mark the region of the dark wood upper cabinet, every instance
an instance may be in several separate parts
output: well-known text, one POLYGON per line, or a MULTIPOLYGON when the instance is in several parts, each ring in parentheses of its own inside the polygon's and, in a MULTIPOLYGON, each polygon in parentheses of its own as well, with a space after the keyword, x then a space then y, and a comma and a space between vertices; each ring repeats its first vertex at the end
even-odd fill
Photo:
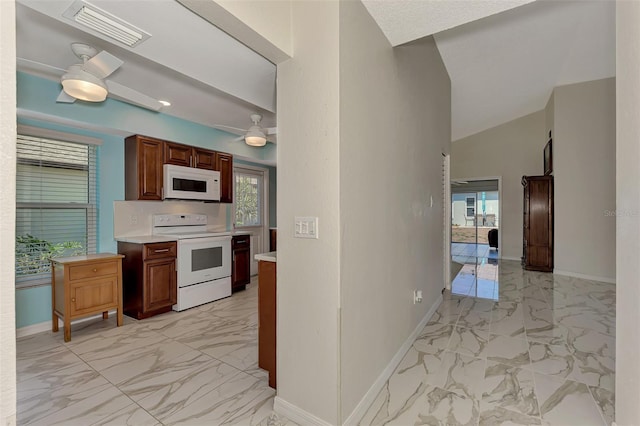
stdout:
POLYGON ((554 246, 553 225, 554 221, 553 200, 553 176, 523 176, 522 183, 524 190, 523 219, 523 265, 525 269, 538 271, 553 272, 554 246))
POLYGON ((187 167, 192 167, 192 161, 193 148, 190 146, 175 143, 171 142, 165 142, 164 157, 164 163, 187 167))
POLYGON ((216 165, 214 170, 220 171, 220 203, 232 203, 233 199, 233 156, 230 154, 216 152, 216 165))
POLYGON ((215 170, 216 157, 216 153, 217 152, 200 148, 193 148, 193 166, 197 168, 211 170, 215 170))
POLYGON ((220 175, 220 183, 221 203, 231 203, 233 199, 233 156, 229 154, 192 146, 161 140, 139 135, 135 135, 125 138, 125 200, 163 200, 163 164, 167 164, 219 171, 220 175))
POLYGON ((163 157, 164 141, 137 135, 125 138, 125 200, 162 200, 163 174, 163 157))

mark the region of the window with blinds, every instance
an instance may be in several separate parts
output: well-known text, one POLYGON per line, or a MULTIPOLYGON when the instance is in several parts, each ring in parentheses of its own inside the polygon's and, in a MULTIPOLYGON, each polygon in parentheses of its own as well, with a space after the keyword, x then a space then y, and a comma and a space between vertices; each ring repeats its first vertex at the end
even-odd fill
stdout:
POLYGON ((50 283, 50 258, 57 257, 96 253, 97 205, 96 167, 97 157, 96 146, 58 140, 18 135, 17 142, 16 219, 16 287, 26 287, 50 283))

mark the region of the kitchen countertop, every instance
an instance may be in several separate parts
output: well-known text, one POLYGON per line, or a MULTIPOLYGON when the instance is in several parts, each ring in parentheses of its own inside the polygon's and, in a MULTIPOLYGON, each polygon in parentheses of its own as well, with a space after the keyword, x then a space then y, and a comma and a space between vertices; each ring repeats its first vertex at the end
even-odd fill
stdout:
POLYGON ((140 236, 127 236, 119 237, 115 238, 116 241, 121 242, 140 244, 155 243, 173 241, 177 241, 177 238, 175 236, 151 235, 142 235, 140 236))
POLYGON ((276 251, 272 251, 274 252, 270 252, 258 254, 257 254, 253 257, 257 260, 272 262, 277 262, 277 258, 276 251))

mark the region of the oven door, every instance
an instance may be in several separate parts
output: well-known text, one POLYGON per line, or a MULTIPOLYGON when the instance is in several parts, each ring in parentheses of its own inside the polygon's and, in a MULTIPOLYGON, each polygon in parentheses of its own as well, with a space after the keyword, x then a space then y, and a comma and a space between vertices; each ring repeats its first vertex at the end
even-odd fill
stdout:
POLYGON ((178 253, 177 261, 178 287, 182 287, 231 276, 231 236, 223 237, 207 237, 187 239, 182 239, 178 241, 178 253))

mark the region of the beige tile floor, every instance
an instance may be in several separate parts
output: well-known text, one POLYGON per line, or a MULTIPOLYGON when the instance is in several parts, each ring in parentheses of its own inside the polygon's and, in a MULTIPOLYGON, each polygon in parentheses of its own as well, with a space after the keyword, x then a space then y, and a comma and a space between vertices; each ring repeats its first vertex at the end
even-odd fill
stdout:
MULTIPOLYGON (((361 422, 362 425, 466 424, 473 425, 525 424, 564 425, 610 425, 613 418, 615 354, 615 286, 608 284, 547 274, 522 271, 518 263, 505 261, 498 264, 482 263, 464 268, 453 283, 452 289, 397 368, 361 422)), ((267 386, 266 373, 257 367, 257 288, 255 284, 229 298, 180 313, 172 312, 138 322, 126 317, 125 326, 116 328, 113 319, 74 325, 71 342, 63 343, 62 334, 43 333, 17 340, 18 423, 45 425, 164 425, 182 424, 205 425, 295 425, 272 411, 275 392, 267 386)))

